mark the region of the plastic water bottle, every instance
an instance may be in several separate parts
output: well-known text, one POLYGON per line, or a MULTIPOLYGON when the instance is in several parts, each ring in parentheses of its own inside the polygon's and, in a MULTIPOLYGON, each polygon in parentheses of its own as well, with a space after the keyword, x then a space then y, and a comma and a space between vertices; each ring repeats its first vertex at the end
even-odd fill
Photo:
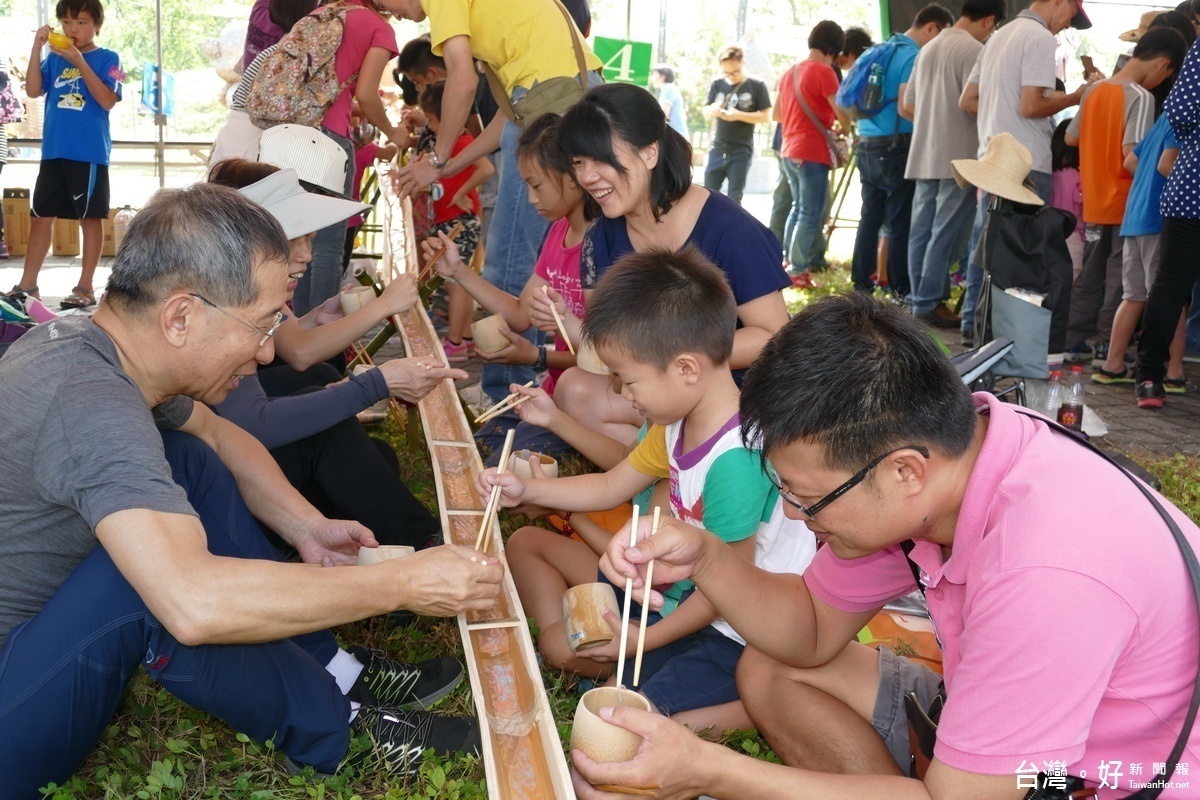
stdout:
POLYGON ((881 107, 883 99, 884 67, 882 63, 877 62, 871 65, 867 85, 863 91, 861 105, 864 110, 871 111, 881 107))
POLYGON ((1063 376, 1061 371, 1055 369, 1051 374, 1041 409, 1044 415, 1050 418, 1055 418, 1059 412, 1064 394, 1063 387, 1063 376))
POLYGON ((119 251, 129 225, 136 213, 129 205, 125 205, 121 209, 115 216, 113 222, 114 248, 119 251))
POLYGON ((1081 365, 1072 365, 1060 406, 1057 412, 1057 421, 1063 426, 1073 430, 1082 430, 1082 422, 1084 406, 1084 391, 1081 365))

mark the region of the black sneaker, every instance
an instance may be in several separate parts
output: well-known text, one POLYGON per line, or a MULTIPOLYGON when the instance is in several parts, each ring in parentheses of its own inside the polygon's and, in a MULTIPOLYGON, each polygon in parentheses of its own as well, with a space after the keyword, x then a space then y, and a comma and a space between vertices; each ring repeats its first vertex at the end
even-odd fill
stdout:
POLYGON ((354 647, 350 652, 365 667, 347 695, 349 699, 367 706, 387 706, 428 708, 451 693, 461 680, 464 668, 452 658, 437 658, 413 664, 388 658, 380 651, 354 647))
POLYGON ((961 332, 961 338, 960 342, 962 347, 969 348, 973 348, 975 344, 974 330, 963 329, 961 332))
POLYGON ((380 759, 393 774, 409 776, 417 773, 425 751, 432 749, 438 756, 449 756, 457 753, 478 754, 482 751, 481 734, 474 718, 434 715, 427 712, 389 707, 368 708, 364 705, 353 723, 355 727, 370 736, 380 759))
POLYGON ((1139 408, 1146 408, 1157 409, 1163 407, 1165 400, 1164 385, 1160 382, 1147 380, 1138 383, 1135 389, 1136 403, 1139 408))

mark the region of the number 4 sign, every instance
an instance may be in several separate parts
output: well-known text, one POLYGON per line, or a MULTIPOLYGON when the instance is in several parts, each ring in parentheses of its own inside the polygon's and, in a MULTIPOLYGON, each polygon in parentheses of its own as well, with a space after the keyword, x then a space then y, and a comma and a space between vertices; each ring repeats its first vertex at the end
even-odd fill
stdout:
POLYGON ((603 63, 602 72, 605 81, 630 83, 642 86, 648 86, 651 63, 652 47, 650 43, 625 40, 596 36, 593 41, 593 50, 603 63))

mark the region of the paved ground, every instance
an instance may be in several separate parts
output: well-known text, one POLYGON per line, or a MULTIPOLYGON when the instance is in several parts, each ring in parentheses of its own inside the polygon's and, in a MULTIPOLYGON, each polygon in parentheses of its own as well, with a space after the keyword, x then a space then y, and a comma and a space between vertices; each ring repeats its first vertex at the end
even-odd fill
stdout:
MULTIPOLYGON (((1135 408, 1132 385, 1104 386, 1086 383, 1087 403, 1110 429, 1104 440, 1109 446, 1128 451, 1145 451, 1153 455, 1168 456, 1179 453, 1200 455, 1200 393, 1193 391, 1186 395, 1169 397, 1165 407, 1159 411, 1148 411, 1135 408)), ((49 257, 39 278, 44 303, 57 310, 58 300, 67 295, 79 278, 79 259, 49 257)), ((19 256, 0 263, 0 290, 5 291, 19 280, 23 263, 19 256)), ((472 377, 459 388, 469 402, 479 403, 478 380, 480 362, 473 361, 466 366, 472 377)), ((107 280, 111 259, 102 259, 96 278, 96 286, 99 290, 107 280)), ((765 205, 765 211, 769 212, 769 196, 748 197, 747 205, 759 216, 760 210, 752 204, 765 205)), ((1188 364, 1189 377, 1200 383, 1200 365, 1188 364)), ((950 331, 943 338, 957 352, 957 335, 950 331)), ((390 348, 382 353, 384 358, 399 354, 399 348, 390 348)), ((1091 368, 1085 365, 1085 375, 1091 368)))

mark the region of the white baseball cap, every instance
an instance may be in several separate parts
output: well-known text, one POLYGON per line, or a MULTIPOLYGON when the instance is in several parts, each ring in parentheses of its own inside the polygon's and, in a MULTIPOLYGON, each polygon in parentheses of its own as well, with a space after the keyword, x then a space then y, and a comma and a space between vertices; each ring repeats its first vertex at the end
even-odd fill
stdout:
POLYGON ((258 161, 295 170, 300 180, 333 194, 344 197, 348 164, 346 152, 338 143, 315 128, 291 124, 281 124, 263 131, 260 143, 258 161))
POLYGON ((280 170, 257 182, 238 190, 246 197, 266 209, 280 224, 289 240, 340 223, 371 208, 369 205, 323 194, 306 191, 301 185, 295 170, 289 168, 280 170))

